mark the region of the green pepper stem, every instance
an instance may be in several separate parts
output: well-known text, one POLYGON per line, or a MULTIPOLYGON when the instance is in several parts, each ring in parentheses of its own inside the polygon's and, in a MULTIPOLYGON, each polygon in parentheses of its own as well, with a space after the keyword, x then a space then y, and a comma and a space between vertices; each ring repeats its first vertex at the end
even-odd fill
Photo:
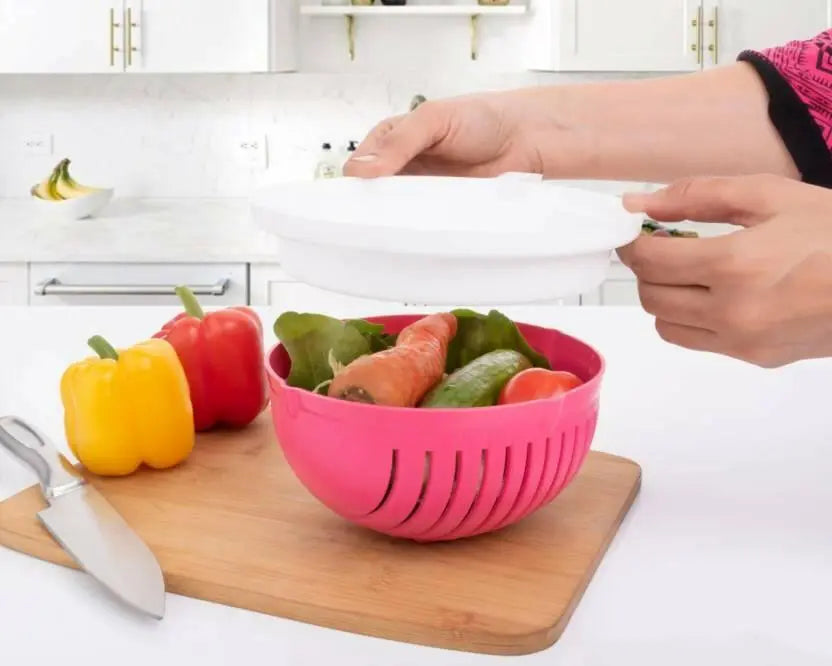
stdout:
POLYGON ((177 286, 175 289, 175 293, 180 299, 187 314, 199 319, 203 319, 205 314, 197 299, 190 289, 186 286, 177 286))
POLYGON ((99 335, 95 335, 88 340, 88 345, 97 353, 100 358, 117 360, 119 356, 114 347, 105 339, 99 335))

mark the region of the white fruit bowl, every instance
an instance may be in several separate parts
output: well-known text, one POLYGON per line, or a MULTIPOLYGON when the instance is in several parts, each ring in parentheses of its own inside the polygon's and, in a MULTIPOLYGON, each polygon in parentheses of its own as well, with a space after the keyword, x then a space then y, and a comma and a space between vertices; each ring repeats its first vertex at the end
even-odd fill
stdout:
POLYGON ((41 199, 32 195, 33 201, 38 210, 57 219, 64 220, 79 220, 90 217, 96 214, 110 202, 114 192, 113 188, 103 188, 75 198, 56 201, 41 199))

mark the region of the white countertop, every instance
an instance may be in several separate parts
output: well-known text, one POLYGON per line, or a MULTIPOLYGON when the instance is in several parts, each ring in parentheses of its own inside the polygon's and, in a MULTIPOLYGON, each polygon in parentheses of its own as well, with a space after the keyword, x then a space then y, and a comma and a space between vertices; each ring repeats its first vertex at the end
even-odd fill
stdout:
MULTIPOLYGON (((253 224, 251 219, 248 199, 127 199, 115 198, 96 217, 74 221, 61 221, 45 216, 30 198, 0 199, 0 262, 199 262, 275 263, 278 239, 253 224)), ((731 225, 682 223, 670 225, 682 229, 693 229, 704 235, 717 235, 733 230, 731 225)), ((618 262, 617 255, 613 254, 613 261, 618 262)))
POLYGON ((16 199, 0 199, 0 262, 230 262, 267 263, 275 261, 276 239, 251 223, 248 199, 114 199, 96 217, 73 221, 57 220, 46 215, 27 198, 16 199))
MULTIPOLYGON (((555 325, 596 345, 607 358, 600 421, 593 447, 633 458, 643 466, 643 489, 560 641, 547 651, 507 662, 552 666, 693 665, 818 666, 832 662, 829 622, 832 593, 832 482, 832 417, 828 389, 832 360, 803 363, 770 372, 724 358, 685 351, 660 342, 649 318, 637 309, 586 307, 506 310, 517 319, 555 325)), ((140 618, 111 601, 88 576, 0 548, 0 653, 3 663, 25 666, 57 663, 141 665, 198 663, 203 666, 271 663, 291 666, 336 663, 348 666, 423 666, 430 660, 443 666, 503 665, 507 659, 443 651, 346 634, 169 594, 166 618, 160 622, 140 618)), ((151 334, 175 309, 0 308, 4 331, 0 352, 0 412, 18 414, 44 429, 64 450, 57 382, 65 365, 86 354, 85 341, 92 332, 105 334, 118 346, 151 334)), ((0 455, 0 499, 34 482, 32 474, 0 455)), ((267 342, 271 344, 274 312, 263 312, 267 342)))

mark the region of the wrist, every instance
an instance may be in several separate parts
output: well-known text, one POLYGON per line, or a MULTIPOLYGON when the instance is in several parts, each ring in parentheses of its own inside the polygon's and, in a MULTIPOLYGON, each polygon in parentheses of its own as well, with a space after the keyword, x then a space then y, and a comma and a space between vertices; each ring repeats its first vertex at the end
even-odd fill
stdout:
POLYGON ((555 85, 528 90, 523 101, 531 120, 523 130, 529 142, 537 152, 544 177, 554 179, 586 179, 610 177, 604 161, 604 153, 601 149, 601 134, 593 128, 593 121, 587 118, 586 100, 582 86, 555 85))

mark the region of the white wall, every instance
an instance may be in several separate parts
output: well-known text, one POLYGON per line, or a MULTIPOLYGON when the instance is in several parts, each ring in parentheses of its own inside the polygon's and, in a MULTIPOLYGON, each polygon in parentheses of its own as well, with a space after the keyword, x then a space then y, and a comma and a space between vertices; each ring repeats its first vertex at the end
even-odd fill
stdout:
POLYGON ((80 182, 115 186, 118 196, 245 196, 251 188, 267 181, 311 176, 321 142, 328 141, 339 147, 351 139, 359 140, 379 119, 405 111, 415 92, 431 98, 482 90, 566 82, 587 77, 531 73, 523 70, 522 24, 482 19, 479 61, 472 63, 468 55, 470 45, 467 18, 423 18, 363 19, 356 25, 356 61, 347 59, 344 23, 341 19, 302 19, 302 73, 266 75, 202 75, 0 76, 0 197, 26 196, 30 185, 44 177, 54 163, 65 156, 73 159, 73 173, 80 182), (268 137, 269 170, 251 170, 235 162, 235 147, 240 139, 268 137), (24 137, 45 134, 54 135, 54 155, 33 157, 23 152, 24 137))

